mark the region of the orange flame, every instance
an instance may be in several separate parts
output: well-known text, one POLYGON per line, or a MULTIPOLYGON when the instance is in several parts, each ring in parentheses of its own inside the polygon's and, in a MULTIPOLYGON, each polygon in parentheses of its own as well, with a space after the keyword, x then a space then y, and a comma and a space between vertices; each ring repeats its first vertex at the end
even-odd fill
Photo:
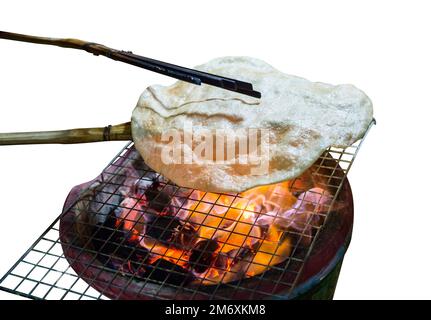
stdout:
MULTIPOLYGON (((192 224, 196 235, 195 244, 201 241, 216 241, 218 246, 214 251, 214 258, 206 270, 200 273, 193 271, 196 277, 200 283, 207 284, 225 283, 231 281, 260 274, 272 266, 280 263, 288 258, 292 249, 291 239, 285 235, 286 230, 291 225, 285 222, 290 220, 306 221, 310 213, 309 206, 302 206, 302 198, 294 196, 289 187, 289 181, 258 187, 236 195, 209 193, 194 190, 178 211, 177 216, 182 222, 192 224), (293 217, 289 216, 292 210, 298 210, 293 217), (301 211, 303 207, 307 209, 301 211)), ((160 242, 145 236, 145 222, 142 216, 142 211, 135 207, 137 203, 132 203, 134 209, 123 210, 119 217, 123 220, 123 228, 131 232, 133 239, 140 241, 140 245, 149 250, 152 255, 149 263, 153 263, 161 258, 185 268, 190 267, 189 259, 195 246, 181 247, 160 242)))

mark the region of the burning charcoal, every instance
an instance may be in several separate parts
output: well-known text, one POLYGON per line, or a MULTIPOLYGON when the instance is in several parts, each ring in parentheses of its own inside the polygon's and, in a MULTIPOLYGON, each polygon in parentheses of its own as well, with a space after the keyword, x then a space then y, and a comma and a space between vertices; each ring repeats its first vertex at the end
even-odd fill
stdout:
POLYGON ((194 271, 198 273, 202 273, 212 266, 216 258, 215 252, 219 246, 216 240, 208 239, 210 240, 204 240, 197 243, 190 256, 189 260, 189 264, 194 271))
POLYGON ((149 256, 148 250, 139 246, 139 243, 128 243, 119 248, 117 255, 123 258, 123 264, 125 264, 130 273, 136 274, 140 274, 146 270, 144 270, 145 262, 149 256))
POLYGON ((138 172, 141 177, 146 169, 147 171, 148 169, 148 167, 139 155, 138 153, 137 155, 138 157, 132 161, 132 167, 138 172))
POLYGON ((175 227, 174 233, 172 238, 172 242, 173 244, 178 246, 183 249, 189 249, 194 245, 197 240, 199 236, 197 230, 198 232, 198 228, 188 222, 184 222, 186 223, 181 223, 176 229, 175 227))
POLYGON ((124 234, 122 230, 117 228, 116 224, 117 220, 114 213, 113 214, 114 210, 112 210, 106 217, 105 221, 94 226, 92 236, 92 244, 94 248, 98 253, 98 259, 105 262, 110 258, 107 258, 113 254, 124 241, 124 234))
POLYGON ((134 243, 126 242, 120 246, 118 249, 115 254, 121 258, 140 263, 141 262, 147 258, 149 252, 146 249, 139 246, 139 243, 134 243))
POLYGON ((312 226, 320 226, 319 222, 320 218, 317 213, 326 211, 330 206, 333 199, 330 193, 320 188, 313 188, 300 194, 297 200, 291 209, 285 211, 278 215, 275 221, 276 225, 285 230, 290 229, 310 236, 312 231, 312 226))
POLYGON ((148 201, 148 206, 158 212, 162 212, 169 204, 171 200, 171 196, 168 194, 160 190, 160 181, 156 178, 154 178, 152 183, 151 186, 146 189, 144 193, 148 201))
POLYGON ((142 276, 148 279, 174 285, 183 285, 188 283, 193 280, 193 276, 185 269, 178 265, 164 259, 159 259, 151 265, 146 268, 147 270, 142 276))
POLYGON ((229 258, 227 254, 219 252, 216 256, 214 264, 214 268, 221 270, 226 270, 228 267, 230 258, 229 258))
POLYGON ((139 246, 139 242, 131 239, 127 233, 123 231, 123 221, 118 225, 118 220, 114 213, 113 209, 108 215, 103 223, 99 223, 93 227, 92 245, 98 253, 97 258, 102 262, 109 265, 112 259, 109 257, 118 258, 122 261, 138 262, 139 263, 145 260, 148 256, 148 252, 146 249, 139 246))
POLYGON ((146 236, 150 237, 159 241, 163 243, 166 243, 171 241, 175 233, 175 231, 181 228, 181 223, 177 218, 170 216, 152 215, 148 215, 149 222, 147 220, 146 236))
POLYGON ((171 196, 164 192, 160 192, 154 199, 155 200, 150 201, 149 206, 152 208, 161 212, 168 206, 169 206, 171 200, 171 196))
POLYGON ((156 177, 154 179, 153 177, 152 183, 145 191, 144 193, 148 200, 151 201, 156 197, 159 192, 158 187, 159 189, 160 183, 156 177))
MULTIPOLYGON (((255 252, 252 248, 248 247, 242 247, 237 250, 234 251, 236 252, 232 255, 233 261, 234 264, 244 259, 248 256, 253 255, 255 252)), ((255 245, 258 246, 258 244, 255 245)))
POLYGON ((90 211, 95 213, 95 217, 98 222, 102 223, 106 220, 104 219, 109 216, 112 210, 115 210, 117 207, 124 199, 121 195, 117 194, 114 185, 107 185, 101 190, 104 192, 98 192, 95 194, 94 201, 90 201, 90 211))

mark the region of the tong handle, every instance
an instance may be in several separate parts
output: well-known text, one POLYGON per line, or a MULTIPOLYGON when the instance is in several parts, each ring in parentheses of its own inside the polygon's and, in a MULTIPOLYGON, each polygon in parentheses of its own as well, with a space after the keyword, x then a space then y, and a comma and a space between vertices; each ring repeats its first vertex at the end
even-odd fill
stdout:
POLYGON ((108 58, 126 63, 180 80, 199 85, 203 83, 221 88, 227 90, 236 92, 257 98, 261 98, 261 93, 253 90, 253 87, 251 83, 212 74, 200 71, 145 57, 134 54, 132 52, 113 49, 98 43, 88 42, 82 40, 70 38, 54 38, 33 36, 8 32, 0 31, 0 39, 5 39, 17 41, 57 46, 67 48, 71 48, 80 50, 84 50, 95 55, 102 55, 108 58))

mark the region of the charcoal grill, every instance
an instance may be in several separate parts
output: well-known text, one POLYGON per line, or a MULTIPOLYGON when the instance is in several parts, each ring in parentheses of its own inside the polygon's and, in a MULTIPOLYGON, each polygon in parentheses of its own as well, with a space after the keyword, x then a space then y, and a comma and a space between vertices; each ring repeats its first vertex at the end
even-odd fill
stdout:
MULTIPOLYGON (((181 194, 185 201, 194 190, 177 187, 147 167, 131 143, 127 144, 96 179, 72 189, 59 216, 0 280, 0 289, 12 293, 32 299, 189 299, 277 299, 332 298, 344 254, 350 241, 353 218, 353 202, 351 190, 346 176, 365 137, 346 149, 331 147, 324 152, 313 167, 312 174, 333 197, 331 202, 317 212, 313 212, 306 221, 302 232, 287 232, 291 238, 291 250, 289 256, 280 263, 269 266, 262 273, 225 282, 206 283, 190 279, 190 274, 185 273, 183 269, 160 258, 143 272, 139 271, 145 254, 140 246, 131 244, 129 235, 125 236, 124 222, 139 223, 136 219, 123 217, 124 221, 110 220, 112 213, 120 206, 121 190, 134 178, 135 185, 127 187, 140 188, 136 181, 147 183, 157 179, 158 189, 153 190, 154 199, 161 195, 161 190, 169 190, 173 196, 181 194), (136 178, 131 176, 130 167, 135 169, 136 178)), ((160 223, 156 227, 163 235, 170 223, 160 223)), ((300 177, 289 183, 293 193, 300 177)), ((198 253, 205 256, 211 246, 207 246, 198 253)), ((234 199, 241 198, 239 194, 227 194, 234 199)), ((204 195, 197 202, 206 202, 204 195)))

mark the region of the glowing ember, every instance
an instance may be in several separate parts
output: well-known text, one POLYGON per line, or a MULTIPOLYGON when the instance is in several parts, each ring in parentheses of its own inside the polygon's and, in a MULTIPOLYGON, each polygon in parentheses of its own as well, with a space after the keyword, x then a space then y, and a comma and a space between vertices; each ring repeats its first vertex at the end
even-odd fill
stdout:
POLYGON ((312 227, 319 227, 321 223, 318 213, 326 211, 333 200, 328 192, 309 183, 300 186, 299 193, 294 183, 284 182, 255 188, 237 195, 208 193, 197 191, 183 190, 157 181, 134 180, 129 181, 129 186, 123 190, 124 199, 116 211, 116 227, 122 227, 129 236, 128 241, 132 242, 148 251, 148 256, 142 265, 155 265, 163 261, 171 263, 186 270, 193 275, 195 283, 211 284, 224 283, 261 274, 272 266, 279 264, 288 258, 294 245, 291 234, 297 234, 306 245, 307 239, 311 239, 312 227))

